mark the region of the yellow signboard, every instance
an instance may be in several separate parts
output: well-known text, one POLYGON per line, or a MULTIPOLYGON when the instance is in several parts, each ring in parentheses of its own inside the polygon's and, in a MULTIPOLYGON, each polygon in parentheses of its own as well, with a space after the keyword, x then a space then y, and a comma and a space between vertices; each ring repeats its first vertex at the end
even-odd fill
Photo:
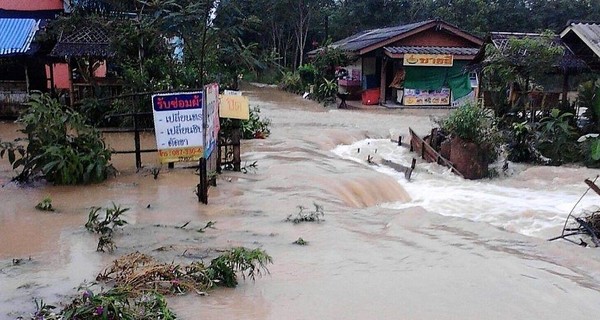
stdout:
POLYGON ((220 95, 219 114, 220 118, 228 118, 245 120, 249 120, 249 103, 248 98, 244 96, 232 95, 220 95))
POLYGON ((403 65, 406 66, 432 66, 453 67, 453 55, 428 54, 404 54, 403 65))
POLYGON ((158 149, 159 159, 161 163, 184 162, 189 162, 196 161, 203 156, 203 147, 193 147, 191 148, 184 148, 162 149, 158 149))

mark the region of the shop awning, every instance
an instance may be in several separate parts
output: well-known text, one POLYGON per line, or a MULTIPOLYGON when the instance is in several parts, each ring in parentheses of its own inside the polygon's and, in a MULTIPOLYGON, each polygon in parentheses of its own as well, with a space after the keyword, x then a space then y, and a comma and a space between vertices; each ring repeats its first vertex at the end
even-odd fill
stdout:
POLYGON ((29 54, 33 53, 32 43, 35 35, 39 29, 39 25, 41 20, 31 19, 7 18, 0 18, 0 57, 24 54, 29 54))
POLYGON ((397 46, 393 47, 384 47, 385 52, 389 57, 396 58, 402 58, 406 54, 422 54, 445 55, 451 55, 460 57, 471 58, 475 56, 479 50, 479 48, 461 47, 448 47, 426 46, 397 46))

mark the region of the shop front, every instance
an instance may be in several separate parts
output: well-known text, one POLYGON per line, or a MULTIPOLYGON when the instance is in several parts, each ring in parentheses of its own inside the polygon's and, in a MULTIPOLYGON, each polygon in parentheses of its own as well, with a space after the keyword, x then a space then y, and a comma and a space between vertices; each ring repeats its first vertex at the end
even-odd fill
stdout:
POLYGON ((340 89, 355 93, 359 90, 362 94, 363 104, 378 104, 391 107, 398 106, 423 106, 452 107, 462 103, 469 97, 474 97, 474 86, 465 67, 474 58, 483 42, 481 39, 446 22, 437 19, 392 27, 364 31, 333 43, 332 47, 347 51, 358 57, 358 61, 351 67, 353 72, 339 82, 340 89))
MULTIPOLYGON (((477 85, 471 81, 467 67, 469 60, 464 59, 465 55, 460 55, 460 60, 456 59, 456 55, 450 53, 440 54, 411 53, 409 48, 386 48, 385 52, 392 61, 390 71, 394 75, 390 83, 386 81, 387 89, 382 90, 382 96, 386 98, 386 104, 391 104, 409 106, 429 106, 450 107, 460 103, 470 97, 475 98, 474 89, 477 85), (397 54, 400 50, 407 53, 397 54)), ((463 53, 470 53, 469 57, 477 50, 462 48, 463 53)), ((429 48, 433 51, 443 51, 438 48, 429 48)), ((422 52, 425 48, 417 48, 422 52)))

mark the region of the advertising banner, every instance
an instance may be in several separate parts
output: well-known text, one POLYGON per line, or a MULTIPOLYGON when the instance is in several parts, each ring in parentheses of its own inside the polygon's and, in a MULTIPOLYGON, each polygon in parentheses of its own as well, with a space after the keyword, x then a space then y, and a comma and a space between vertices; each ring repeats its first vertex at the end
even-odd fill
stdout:
POLYGON ((451 92, 449 88, 442 88, 438 90, 429 90, 413 89, 405 88, 404 90, 403 105, 425 106, 429 106, 450 105, 451 92))
POLYGON ((206 120, 205 141, 204 158, 208 159, 217 145, 217 141, 220 128, 219 115, 219 87, 217 83, 213 83, 205 86, 204 91, 205 95, 204 96, 206 120))
POLYGON ((203 92, 182 92, 180 93, 157 94, 152 96, 152 101, 157 148, 159 155, 160 163, 198 161, 203 154, 204 137, 203 122, 203 92))

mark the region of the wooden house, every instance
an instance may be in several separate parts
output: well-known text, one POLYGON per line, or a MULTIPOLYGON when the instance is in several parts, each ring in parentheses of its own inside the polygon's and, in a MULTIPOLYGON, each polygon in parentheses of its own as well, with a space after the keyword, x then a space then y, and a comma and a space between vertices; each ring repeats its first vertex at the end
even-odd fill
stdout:
POLYGON ((40 0, 36 1, 4 0, 0 2, 0 116, 7 116, 12 117, 16 116, 22 104, 28 101, 29 93, 34 90, 41 91, 47 91, 47 76, 45 72, 46 55, 50 48, 45 47, 43 43, 38 41, 39 34, 43 31, 49 20, 53 19, 64 10, 64 4, 62 0, 40 0))
MULTIPOLYGON (((348 51, 358 58, 356 63, 347 67, 347 76, 339 81, 340 89, 363 92, 363 104, 380 104, 390 106, 432 106, 437 107, 452 106, 467 98, 474 98, 473 87, 465 67, 475 56, 483 42, 480 38, 442 20, 436 19, 392 27, 367 30, 335 42, 330 46, 348 51)), ((318 54, 318 49, 312 54, 318 54)))

